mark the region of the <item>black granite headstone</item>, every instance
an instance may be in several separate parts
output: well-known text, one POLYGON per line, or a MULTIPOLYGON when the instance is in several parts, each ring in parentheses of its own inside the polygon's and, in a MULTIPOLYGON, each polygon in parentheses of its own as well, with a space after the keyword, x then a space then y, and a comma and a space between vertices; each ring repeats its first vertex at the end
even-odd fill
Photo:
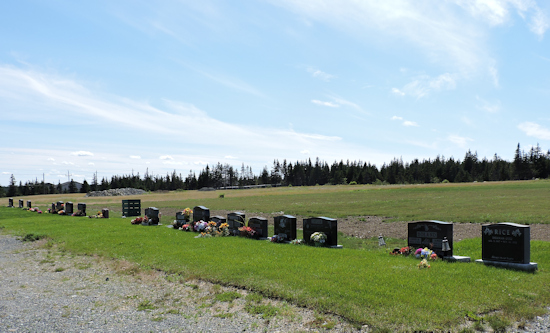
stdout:
POLYGON ((102 210, 102 214, 103 218, 109 218, 109 209, 105 208, 103 209, 102 210))
POLYGON ((84 203, 78 203, 77 205, 77 209, 82 212, 85 217, 86 214, 86 204, 84 203))
POLYGON ((426 247, 434 251, 439 257, 448 256, 453 256, 453 223, 431 220, 426 221, 412 222, 408 223, 408 245, 417 248, 424 248, 426 247), (452 250, 443 253, 442 248, 442 243, 445 236, 451 249, 452 250))
POLYGON ((56 214, 56 205, 57 204, 53 203, 51 205, 50 213, 54 214, 55 212, 56 214))
POLYGON ((296 225, 297 220, 296 217, 289 215, 284 215, 282 216, 278 216, 274 217, 274 235, 277 235, 281 237, 286 241, 291 241, 297 238, 296 233, 297 228, 296 225))
POLYGON ((248 222, 248 226, 256 231, 256 238, 267 238, 268 236, 268 221, 266 218, 260 217, 251 217, 248 222))
POLYGON ((64 202, 62 201, 58 201, 56 204, 56 210, 59 211, 64 209, 64 202))
POLYGON ((122 215, 128 217, 136 216, 140 216, 141 214, 141 200, 139 199, 129 199, 127 200, 122 200, 122 215))
POLYGON ((8 208, 9 207, 14 207, 13 202, 13 198, 9 198, 8 208))
POLYGON ((158 225, 159 223, 159 209, 155 207, 150 207, 145 209, 145 214, 148 220, 152 220, 151 221, 147 223, 150 225, 158 225))
POLYGON ((243 227, 245 224, 245 214, 241 212, 232 212, 227 215, 227 218, 228 228, 231 235, 239 235, 240 232, 239 232, 238 228, 243 227))
POLYGON ((23 200, 21 199, 19 199, 19 208, 23 208, 24 207, 23 200))
POLYGON ((210 210, 207 208, 203 206, 195 206, 193 209, 193 222, 201 221, 209 222, 210 220, 210 210))
POLYGON ((210 219, 214 222, 216 222, 218 228, 222 223, 226 223, 227 219, 221 216, 214 216, 210 219))
POLYGON ((525 264, 530 264, 530 226, 511 223, 499 223, 497 224, 490 224, 482 225, 482 260, 525 264))
POLYGON ((73 214, 74 206, 72 202, 67 202, 65 205, 65 213, 69 215, 73 214))
POLYGON ((337 236, 337 220, 332 218, 324 217, 318 217, 314 218, 303 219, 303 235, 305 243, 311 243, 311 235, 316 232, 323 232, 327 237, 325 242, 325 246, 337 246, 337 236))
POLYGON ((26 204, 27 202, 27 208, 32 208, 32 204, 30 200, 27 200, 26 204))

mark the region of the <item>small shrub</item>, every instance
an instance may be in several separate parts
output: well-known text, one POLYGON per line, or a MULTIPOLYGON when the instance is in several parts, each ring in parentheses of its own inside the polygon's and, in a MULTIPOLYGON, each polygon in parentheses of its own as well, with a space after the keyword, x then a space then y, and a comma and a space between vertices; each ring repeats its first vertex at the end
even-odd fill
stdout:
POLYGON ((224 194, 220 194, 219 197, 219 198, 223 198, 226 196, 224 194))
POLYGON ((59 267, 55 269, 55 272, 61 272, 65 270, 65 268, 59 267))
POLYGON ((348 184, 351 185, 357 185, 357 182, 356 181, 352 181, 348 184))
POLYGON ((445 184, 450 183, 449 180, 445 179, 441 182, 441 183, 445 184))

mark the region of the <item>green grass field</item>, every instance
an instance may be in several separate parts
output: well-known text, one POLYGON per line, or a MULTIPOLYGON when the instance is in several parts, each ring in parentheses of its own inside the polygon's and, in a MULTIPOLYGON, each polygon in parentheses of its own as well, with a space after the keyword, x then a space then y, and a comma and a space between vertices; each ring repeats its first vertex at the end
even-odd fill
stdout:
MULTIPOLYGON (((15 208, 0 207, 0 230, 23 237, 28 234, 46 235, 62 249, 77 254, 98 255, 137 263, 143 269, 157 269, 186 278, 198 278, 225 285, 234 285, 324 312, 341 315, 352 323, 365 324, 380 330, 418 330, 457 329, 468 320, 505 325, 544 313, 550 302, 550 278, 547 267, 550 263, 550 242, 531 241, 531 260, 538 263, 539 269, 535 274, 488 267, 478 264, 434 262, 430 269, 419 270, 417 258, 389 256, 387 249, 377 247, 377 239, 363 240, 342 239, 345 248, 340 250, 271 243, 236 237, 195 239, 194 234, 161 227, 132 226, 129 219, 119 219, 121 198, 83 198, 77 195, 28 197, 44 209, 47 204, 58 200, 88 203, 91 208, 111 207, 111 219, 93 219, 32 213, 15 208)), ((220 192, 181 192, 141 195, 142 207, 155 206, 164 209, 203 205, 211 209, 244 210, 255 212, 283 212, 298 215, 323 215, 334 217, 353 215, 381 215, 397 220, 437 219, 445 221, 461 221, 535 223, 548 223, 550 181, 532 181, 528 182, 492 183, 427 186, 333 186, 236 191, 224 191, 225 199, 218 198, 220 192)), ((455 253, 481 259, 481 240, 477 238, 454 242, 455 253)), ((389 240, 388 245, 406 245, 404 240, 389 240)), ((175 218, 169 215, 165 224, 175 218)))

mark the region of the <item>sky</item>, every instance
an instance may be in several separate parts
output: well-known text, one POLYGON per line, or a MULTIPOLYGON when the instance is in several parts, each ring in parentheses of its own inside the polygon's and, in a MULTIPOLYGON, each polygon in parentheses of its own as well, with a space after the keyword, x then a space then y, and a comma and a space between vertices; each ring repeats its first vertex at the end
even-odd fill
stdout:
POLYGON ((104 0, 86 1, 60 0, 20 0, 0 2, 0 185, 7 186, 13 173, 17 183, 35 180, 56 183, 71 179, 90 182, 96 172, 99 180, 115 175, 148 174, 163 176, 174 171, 184 177, 219 162, 240 168, 243 163, 258 174, 266 165, 270 171, 274 160, 301 161, 364 161, 380 167, 398 157, 407 162, 438 157, 462 159, 469 150, 489 159, 496 155, 511 161, 518 143, 526 150, 538 143, 545 152, 550 148, 550 1, 542 0, 297 0, 175 1, 104 0))

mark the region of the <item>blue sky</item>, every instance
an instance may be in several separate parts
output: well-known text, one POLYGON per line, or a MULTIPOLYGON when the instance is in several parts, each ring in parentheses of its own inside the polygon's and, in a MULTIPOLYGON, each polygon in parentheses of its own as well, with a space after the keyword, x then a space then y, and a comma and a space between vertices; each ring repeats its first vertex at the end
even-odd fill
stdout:
POLYGON ((293 161, 319 157, 323 161, 360 160, 379 165, 398 157, 406 161, 444 156, 462 159, 468 149, 491 159, 495 153, 510 161, 518 142, 526 150, 539 143, 544 150, 550 149, 550 45, 547 38, 550 27, 550 1, 510 0, 353 1, 349 0, 147 1, 111 1, 19 0, 0 3, 0 114, 2 134, 0 149, 0 185, 7 186, 12 173, 18 182, 34 179, 57 183, 67 181, 67 172, 76 181, 90 180, 96 171, 99 178, 135 173, 165 174, 174 170, 183 175, 219 162, 239 166, 250 165, 257 174, 275 159, 293 161))

